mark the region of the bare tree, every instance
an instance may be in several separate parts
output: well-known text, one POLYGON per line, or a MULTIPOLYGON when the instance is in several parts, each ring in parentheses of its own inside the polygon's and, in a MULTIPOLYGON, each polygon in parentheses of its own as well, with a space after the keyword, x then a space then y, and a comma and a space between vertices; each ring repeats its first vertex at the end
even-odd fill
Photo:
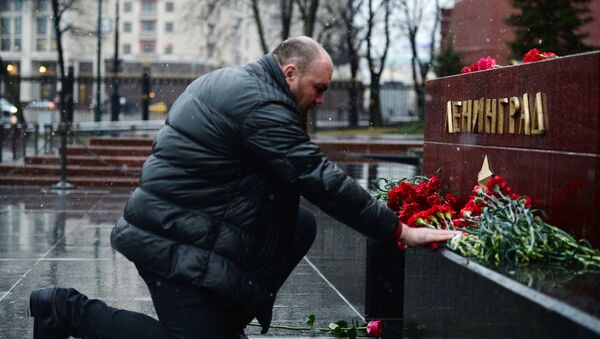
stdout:
POLYGON ((258 33, 260 42, 262 49, 265 54, 269 52, 269 49, 267 43, 266 44, 265 34, 260 14, 259 5, 259 0, 251 0, 253 14, 257 28, 258 33))
POLYGON ((425 8, 428 2, 423 0, 413 0, 410 5, 407 0, 400 0, 400 7, 404 15, 403 21, 408 34, 408 38, 410 43, 412 55, 411 62, 414 87, 415 93, 417 97, 418 111, 419 117, 422 121, 424 113, 424 102, 425 80, 434 60, 435 52, 437 30, 440 20, 441 10, 439 0, 435 0, 434 21, 430 34, 430 42, 428 48, 428 55, 427 60, 422 60, 418 54, 417 37, 418 31, 422 26, 425 13, 425 8))
POLYGON ((294 0, 280 0, 281 10, 281 22, 282 26, 281 33, 281 39, 282 41, 288 38, 290 35, 292 20, 293 18, 294 0))
POLYGON ((68 87, 68 81, 65 67, 63 41, 63 36, 67 31, 76 30, 74 26, 63 22, 63 17, 66 11, 75 9, 76 0, 52 0, 51 2, 53 17, 53 24, 56 41, 56 45, 58 56, 58 74, 61 85, 61 89, 59 92, 59 100, 61 111, 61 122, 65 121, 66 113, 66 102, 68 98, 66 91, 68 87))
POLYGON ((303 23, 303 34, 306 36, 312 37, 314 33, 317 16, 317 12, 319 7, 319 0, 296 0, 302 19, 303 23))
POLYGON ((350 69, 350 73, 349 102, 349 124, 352 128, 358 126, 358 112, 359 114, 358 104, 359 86, 358 75, 359 65, 361 57, 359 53, 362 44, 361 29, 356 22, 359 13, 363 5, 364 0, 345 0, 342 4, 343 8, 340 9, 342 22, 345 29, 344 34, 344 49, 350 69))
POLYGON ((392 8, 390 0, 381 0, 376 8, 373 3, 373 0, 368 0, 368 13, 365 39, 367 46, 366 51, 366 55, 369 68, 370 80, 369 122, 371 126, 381 126, 383 123, 380 98, 380 80, 384 67, 390 43, 390 17, 392 8), (383 26, 384 44, 374 43, 375 30, 377 24, 382 19, 381 16, 383 16, 383 26))
POLYGON ((226 10, 229 9, 234 12, 238 9, 234 7, 235 3, 219 1, 220 0, 195 0, 184 3, 185 8, 183 18, 183 22, 186 28, 198 30, 203 39, 199 44, 209 59, 224 52, 223 50, 227 42, 235 40, 235 34, 239 24, 238 20, 224 20, 226 10))

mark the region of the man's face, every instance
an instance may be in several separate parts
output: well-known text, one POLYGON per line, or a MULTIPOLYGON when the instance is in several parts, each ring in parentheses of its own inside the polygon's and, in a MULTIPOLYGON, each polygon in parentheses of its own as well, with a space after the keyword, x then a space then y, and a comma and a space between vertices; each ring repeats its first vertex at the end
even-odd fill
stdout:
POLYGON ((283 66, 282 70, 294 99, 297 106, 305 113, 315 106, 323 103, 325 91, 329 88, 332 79, 333 67, 331 60, 327 55, 322 55, 309 64, 303 72, 299 70, 296 66, 292 64, 283 66))

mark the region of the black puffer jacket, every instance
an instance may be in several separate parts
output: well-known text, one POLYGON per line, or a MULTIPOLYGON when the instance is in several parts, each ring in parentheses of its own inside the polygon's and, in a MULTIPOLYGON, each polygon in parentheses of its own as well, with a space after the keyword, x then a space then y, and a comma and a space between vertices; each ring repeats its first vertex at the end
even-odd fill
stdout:
POLYGON ((305 132, 302 115, 296 106, 279 66, 272 55, 266 55, 257 62, 243 67, 227 68, 212 72, 194 81, 174 103, 168 115, 165 126, 160 130, 153 144, 152 153, 143 166, 139 186, 132 194, 125 209, 124 218, 118 221, 111 236, 111 245, 141 268, 171 279, 187 282, 221 292, 251 306, 264 305, 276 292, 270 284, 269 267, 277 260, 279 251, 286 246, 296 220, 300 194, 337 219, 369 237, 381 240, 390 239, 397 225, 397 219, 391 210, 373 198, 334 164, 329 161, 305 132))

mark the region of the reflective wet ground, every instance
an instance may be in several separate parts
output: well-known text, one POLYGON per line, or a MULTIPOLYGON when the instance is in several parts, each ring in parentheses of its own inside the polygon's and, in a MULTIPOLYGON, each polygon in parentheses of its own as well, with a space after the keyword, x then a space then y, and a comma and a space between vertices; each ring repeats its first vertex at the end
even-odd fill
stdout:
MULTIPOLYGON (((60 195, 35 188, 0 187, 0 338, 30 338, 32 330, 32 320, 27 313, 29 293, 34 289, 51 286, 73 287, 92 298, 100 298, 112 306, 142 312, 155 317, 151 299, 144 283, 131 263, 111 248, 109 238, 113 224, 121 214, 130 190, 106 190, 98 189, 78 190, 67 195, 60 195)), ((304 201, 306 206, 314 209, 319 225, 317 238, 310 252, 293 273, 279 293, 274 310, 274 325, 280 324, 301 326, 307 314, 316 314, 318 326, 325 327, 333 320, 361 321, 364 314, 365 255, 366 241, 361 235, 335 221, 304 201)), ((387 163, 373 164, 355 163, 340 165, 364 186, 368 186, 368 182, 379 177, 400 177, 414 175, 415 167, 406 165, 387 163)), ((303 333, 272 329, 268 335, 290 338, 300 337, 303 333)), ((259 338, 258 330, 249 327, 250 338, 259 338)))

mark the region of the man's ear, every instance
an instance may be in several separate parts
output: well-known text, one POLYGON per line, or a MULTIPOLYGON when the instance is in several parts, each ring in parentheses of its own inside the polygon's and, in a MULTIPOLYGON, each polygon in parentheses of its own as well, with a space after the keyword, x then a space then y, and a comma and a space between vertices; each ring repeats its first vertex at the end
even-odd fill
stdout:
POLYGON ((286 80, 295 80, 298 75, 298 71, 297 67, 293 64, 288 64, 283 67, 283 73, 286 80))

